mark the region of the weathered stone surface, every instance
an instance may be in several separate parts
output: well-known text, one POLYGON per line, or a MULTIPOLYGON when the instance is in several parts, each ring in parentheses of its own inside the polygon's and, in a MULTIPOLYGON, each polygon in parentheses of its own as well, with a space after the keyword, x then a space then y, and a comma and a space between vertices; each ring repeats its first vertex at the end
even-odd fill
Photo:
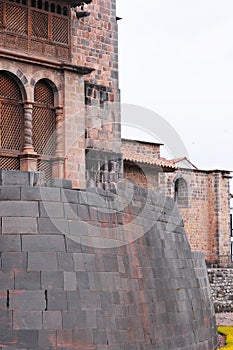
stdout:
POLYGON ((63 188, 66 189, 72 189, 72 181, 68 179, 52 178, 46 185, 49 187, 63 188))
POLYGON ((38 230, 37 225, 37 219, 33 217, 2 217, 2 234, 8 235, 10 234, 14 235, 19 234, 28 234, 32 235, 33 234, 37 234, 38 230))
POLYGON ((40 194, 31 190, 24 190, 23 205, 28 208, 32 204, 41 210, 35 212, 35 217, 4 216, 2 220, 0 281, 1 279, 0 306, 0 325, 4 324, 7 333, 0 333, 0 347, 9 345, 13 349, 26 349, 45 350, 49 349, 70 350, 79 346, 94 350, 108 349, 113 350, 152 350, 157 349, 202 350, 215 350, 217 345, 214 313, 203 255, 191 251, 173 202, 150 192, 146 194, 149 202, 145 205, 143 197, 146 193, 135 187, 134 200, 130 205, 125 206, 126 198, 132 197, 132 188, 122 190, 121 195, 108 195, 95 209, 97 216, 91 215, 91 206, 83 203, 87 200, 97 204, 100 194, 91 193, 91 197, 77 196, 77 192, 68 195, 72 202, 62 197, 64 201, 54 201, 58 193, 52 191, 45 202, 41 201, 40 194), (158 212, 158 208, 166 213, 152 220, 148 220, 151 213, 158 212), (69 206, 80 214, 77 218, 69 213, 69 206), (118 205, 112 204, 116 198, 118 205))

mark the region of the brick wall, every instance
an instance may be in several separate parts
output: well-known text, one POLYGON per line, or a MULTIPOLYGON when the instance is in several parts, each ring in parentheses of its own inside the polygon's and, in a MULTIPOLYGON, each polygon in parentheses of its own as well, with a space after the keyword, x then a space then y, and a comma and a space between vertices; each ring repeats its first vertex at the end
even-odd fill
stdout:
MULTIPOLYGON (((196 251, 202 251, 205 255, 208 261, 226 260, 225 256, 230 254, 230 233, 229 229, 230 225, 229 192, 229 179, 225 173, 220 171, 207 171, 178 169, 170 172, 162 171, 146 164, 129 162, 124 160, 124 176, 133 180, 137 185, 152 189, 170 197, 175 198, 175 193, 176 181, 180 179, 185 179, 187 186, 187 197, 182 202, 178 200, 178 205, 183 217, 185 229, 191 245, 192 249, 196 251)), ((136 141, 127 141, 123 142, 123 153, 126 146, 132 147, 134 154, 143 155, 151 154, 151 145, 148 149, 146 153, 147 146, 146 144, 140 148, 141 144, 136 141)))
MULTIPOLYGON (((84 66, 94 68, 95 70, 86 80, 91 83, 108 87, 113 89, 116 95, 118 88, 118 33, 116 17, 116 0, 93 0, 88 9, 91 14, 89 17, 77 20, 76 18, 72 22, 72 63, 80 66, 84 66)), ((115 103, 117 101, 114 97, 115 103)))
POLYGON ((168 195, 174 197, 174 183, 176 178, 181 176, 186 180, 188 187, 188 206, 179 205, 183 218, 186 232, 193 250, 202 251, 205 255, 208 261, 218 260, 221 256, 230 254, 230 245, 229 222, 230 218, 229 203, 229 179, 224 176, 224 173, 218 172, 191 171, 185 170, 180 170, 173 173, 164 173, 159 177, 162 181, 159 186, 159 190, 168 195))
POLYGON ((123 154, 126 149, 128 151, 126 152, 131 152, 134 154, 145 155, 146 157, 150 157, 154 159, 156 159, 160 158, 160 144, 156 144, 139 141, 132 140, 128 140, 122 139, 122 152, 123 154))

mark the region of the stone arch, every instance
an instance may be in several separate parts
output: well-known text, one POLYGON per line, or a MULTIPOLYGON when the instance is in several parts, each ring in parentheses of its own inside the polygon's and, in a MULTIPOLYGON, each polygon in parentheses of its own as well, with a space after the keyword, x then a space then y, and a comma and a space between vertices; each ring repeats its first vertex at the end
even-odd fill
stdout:
POLYGON ((174 182, 174 199, 178 206, 184 207, 188 207, 189 203, 189 189, 187 180, 181 175, 179 175, 175 177, 174 182))
POLYGON ((44 70, 42 71, 37 71, 31 79, 30 82, 31 87, 33 92, 32 93, 32 98, 34 101, 34 88, 37 82, 41 80, 43 80, 47 82, 50 86, 53 91, 54 95, 54 107, 56 108, 63 105, 62 91, 61 86, 61 79, 57 75, 50 71, 44 70))
POLYGON ((22 101, 26 101, 27 99, 27 93, 25 85, 26 86, 28 82, 28 81, 25 75, 18 69, 17 68, 13 69, 4 69, 0 63, 0 73, 2 73, 8 75, 18 86, 20 90, 22 98, 22 101))
POLYGON ((0 140, 0 168, 10 170, 20 170, 20 162, 19 158, 24 146, 24 120, 23 99, 26 95, 25 90, 20 81, 14 74, 6 70, 0 70, 0 140))

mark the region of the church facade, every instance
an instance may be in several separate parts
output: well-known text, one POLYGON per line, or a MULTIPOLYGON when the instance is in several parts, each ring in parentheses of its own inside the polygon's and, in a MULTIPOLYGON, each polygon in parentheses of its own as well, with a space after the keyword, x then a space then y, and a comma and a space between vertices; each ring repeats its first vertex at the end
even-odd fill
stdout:
POLYGON ((87 176, 91 183, 98 182, 110 166, 108 162, 110 152, 115 153, 111 165, 112 177, 117 179, 120 172, 120 115, 116 105, 119 100, 118 81, 118 48, 116 6, 115 1, 95 1, 94 6, 90 0, 84 1, 7 0, 3 0, 0 5, 0 101, 1 105, 0 168, 14 170, 43 170, 47 181, 52 178, 70 178, 75 188, 85 188, 87 176), (98 164, 97 158, 103 159, 101 165, 98 164), (87 156, 89 149, 93 151, 87 156), (100 177, 96 179, 95 173, 100 177), (110 121, 106 115, 110 116, 110 121))

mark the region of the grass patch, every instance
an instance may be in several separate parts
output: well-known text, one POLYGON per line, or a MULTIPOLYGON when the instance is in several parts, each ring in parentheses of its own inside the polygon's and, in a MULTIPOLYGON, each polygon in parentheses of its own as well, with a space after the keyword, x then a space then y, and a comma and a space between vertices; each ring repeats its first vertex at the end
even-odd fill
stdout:
POLYGON ((233 326, 218 326, 217 329, 219 333, 226 336, 226 344, 225 346, 220 348, 219 350, 225 350, 223 349, 233 350, 233 326))

